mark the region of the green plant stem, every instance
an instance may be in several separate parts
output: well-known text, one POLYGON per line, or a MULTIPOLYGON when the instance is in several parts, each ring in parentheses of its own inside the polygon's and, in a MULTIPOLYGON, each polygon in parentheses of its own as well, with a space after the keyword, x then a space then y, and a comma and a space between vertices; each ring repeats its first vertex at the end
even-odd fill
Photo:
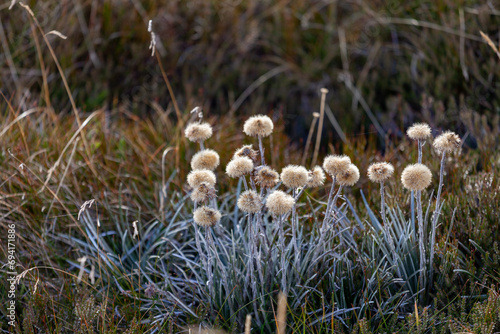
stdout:
POLYGON ((287 271, 286 263, 285 248, 285 243, 284 226, 283 228, 284 220, 284 215, 280 215, 278 219, 279 227, 279 242, 281 261, 281 276, 282 278, 281 289, 285 294, 287 290, 287 277, 286 279, 287 271))

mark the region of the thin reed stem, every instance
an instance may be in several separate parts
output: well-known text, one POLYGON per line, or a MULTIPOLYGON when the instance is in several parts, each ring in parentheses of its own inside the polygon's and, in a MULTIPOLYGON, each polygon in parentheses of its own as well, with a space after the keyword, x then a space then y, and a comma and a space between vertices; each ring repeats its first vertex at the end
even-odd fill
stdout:
POLYGON ((287 289, 287 277, 286 279, 287 271, 286 261, 285 250, 285 243, 284 226, 283 228, 284 220, 284 215, 280 215, 278 219, 279 219, 279 242, 281 261, 281 273, 282 281, 281 286, 282 290, 286 293, 287 289))
POLYGON ((385 199, 384 182, 381 182, 380 195, 381 193, 381 211, 382 219, 386 236, 388 242, 391 248, 391 251, 395 252, 395 247, 391 233, 388 222, 387 223, 385 208, 385 199))
POLYGON ((432 223, 430 251, 430 258, 429 262, 430 268, 430 275, 429 273, 430 285, 428 286, 432 287, 433 279, 433 264, 435 249, 434 251, 435 245, 435 237, 436 233, 437 221, 441 211, 440 204, 440 200, 443 184, 445 157, 446 153, 444 151, 442 154, 440 169, 440 177, 437 196, 436 199, 436 205, 435 210, 432 217, 432 223))
POLYGON ((325 104, 326 95, 329 91, 325 88, 321 88, 321 96, 320 115, 318 129, 316 140, 315 148, 311 165, 311 167, 314 167, 316 163, 319 151, 320 144, 323 127, 324 118, 325 104))
MULTIPOLYGON (((312 141, 312 137, 314 132, 314 129, 318 119, 319 118, 315 116, 312 121, 309 131, 302 159, 302 165, 305 166, 306 164, 307 157, 309 152, 309 148, 312 141)), ((316 112, 315 115, 317 115, 316 112)))
POLYGON ((419 289, 425 289, 425 255, 424 234, 423 213, 422 208, 421 191, 417 191, 417 216, 419 228, 419 244, 420 262, 419 289))
POLYGON ((264 150, 263 144, 261 136, 258 136, 259 145, 259 149, 261 157, 261 165, 265 165, 264 150))

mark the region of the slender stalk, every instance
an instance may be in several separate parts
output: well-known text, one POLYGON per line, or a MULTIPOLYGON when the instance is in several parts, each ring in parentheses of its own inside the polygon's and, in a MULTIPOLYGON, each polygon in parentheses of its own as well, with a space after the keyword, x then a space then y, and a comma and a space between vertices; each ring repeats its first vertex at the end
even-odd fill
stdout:
POLYGON ((425 259, 424 233, 423 216, 421 196, 421 191, 417 191, 417 216, 419 228, 419 242, 420 264, 420 271, 419 288, 424 290, 425 286, 425 259))
POLYGON ((323 127, 324 117, 325 103, 326 95, 329 91, 325 88, 321 88, 321 96, 320 115, 318 129, 314 152, 312 161, 311 166, 312 168, 316 163, 319 151, 319 149, 323 127))
POLYGON ((445 152, 443 152, 442 155, 440 169, 440 178, 437 196, 436 199, 436 207, 432 217, 432 223, 430 251, 430 258, 429 262, 430 268, 430 287, 432 287, 433 279, 433 265, 435 242, 436 227, 438 218, 440 214, 440 200, 443 184, 444 169, 445 161, 445 152))
POLYGON ((259 149, 261 157, 261 164, 264 165, 265 165, 264 151, 263 144, 261 136, 258 136, 259 145, 259 149))
POLYGON ((413 190, 411 192, 411 216, 412 232, 414 239, 416 238, 416 234, 415 215, 415 194, 413 190))
POLYGON ((253 297, 253 302, 254 312, 258 317, 257 306, 257 286, 254 267, 254 261, 256 258, 256 247, 255 240, 252 217, 252 213, 248 213, 248 224, 250 243, 250 248, 249 265, 251 284, 252 291, 253 297))
POLYGON ((284 293, 286 293, 287 289, 287 281, 286 277, 287 271, 286 265, 285 246, 285 241, 284 230, 283 226, 284 222, 283 215, 280 215, 278 219, 279 219, 279 242, 281 261, 281 270, 282 276, 281 274, 282 279, 281 288, 284 293))
POLYGON ((384 184, 384 182, 381 182, 380 195, 381 193, 381 213, 385 232, 386 236, 387 239, 392 252, 395 252, 395 247, 389 226, 389 225, 386 218, 385 205, 384 184))
POLYGON ((334 208, 336 208, 336 203, 342 191, 343 187, 344 186, 340 185, 337 192, 336 193, 334 198, 333 198, 330 210, 331 211, 333 212, 334 208))
POLYGON ((329 219, 330 209, 332 201, 332 198, 336 181, 336 177, 334 175, 333 177, 332 184, 330 190, 329 195, 326 212, 325 213, 325 217, 323 221, 322 227, 323 233, 326 228, 326 224, 329 219))
MULTIPOLYGON (((309 149, 314 131, 315 126, 318 119, 319 118, 315 116, 312 121, 308 135, 303 155, 302 161, 302 165, 305 167, 309 149)), ((316 112, 315 115, 317 115, 316 112)))
POLYGON ((418 163, 422 163, 422 148, 425 143, 425 142, 423 143, 419 140, 417 140, 418 146, 418 163))
MULTIPOLYGON (((213 270, 212 272, 213 261, 212 252, 210 248, 208 240, 204 240, 206 241, 206 248, 208 257, 206 266, 207 276, 208 281, 207 281, 209 292, 211 305, 214 306, 215 299, 215 295, 213 287, 213 270)), ((208 234, 209 236, 208 230, 206 234, 206 239, 208 239, 208 234)))
POLYGON ((205 149, 204 142, 202 141, 199 142, 200 146, 200 150, 204 150, 205 149))

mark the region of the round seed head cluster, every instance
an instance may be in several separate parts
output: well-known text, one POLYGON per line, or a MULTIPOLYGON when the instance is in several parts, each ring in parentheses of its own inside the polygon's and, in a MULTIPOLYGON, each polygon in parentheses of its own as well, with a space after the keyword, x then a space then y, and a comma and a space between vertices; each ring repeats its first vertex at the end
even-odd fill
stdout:
POLYGON ((253 161, 250 158, 246 157, 235 157, 228 163, 226 167, 226 174, 232 178, 238 178, 250 173, 251 173, 254 167, 253 161))
POLYGON ((220 221, 221 217, 221 213, 217 210, 203 206, 194 211, 193 218, 196 224, 203 227, 212 227, 214 226, 220 221))
POLYGON ((295 202, 294 198, 284 192, 279 190, 274 190, 268 197, 266 202, 266 206, 271 213, 275 215, 282 215, 287 213, 291 211, 295 202))
POLYGON ((320 166, 316 166, 310 171, 309 172, 309 176, 307 185, 310 189, 311 188, 319 187, 323 185, 325 180, 325 174, 320 166))
POLYGON ((447 131, 439 136, 435 139, 433 145, 437 151, 441 153, 446 152, 446 153, 451 152, 459 148, 461 144, 461 140, 459 136, 455 133, 451 131, 447 131))
POLYGON ((380 162, 382 163, 374 163, 370 165, 368 169, 368 174, 367 172, 369 179, 373 182, 380 183, 385 181, 391 177, 394 172, 394 168, 391 163, 384 162, 380 162))
POLYGON ((349 157, 345 155, 330 155, 325 158, 325 159, 323 163, 323 168, 327 173, 333 177, 346 172, 349 168, 351 161, 349 157))
POLYGON ((247 213, 256 213, 260 211, 263 203, 262 198, 256 191, 252 190, 248 190, 244 192, 240 195, 240 196, 237 203, 239 209, 247 213))
POLYGON ((404 187, 409 190, 415 191, 419 191, 423 190, 428 187, 431 183, 432 178, 432 174, 429 168, 422 164, 413 164, 406 167, 403 171, 401 175, 401 179, 404 187))
POLYGON ((337 181, 340 185, 345 186, 352 186, 356 183, 357 183, 360 177, 359 169, 353 164, 349 164, 347 171, 337 175, 337 181))
POLYGON ((205 141, 206 140, 212 136, 212 128, 210 124, 206 123, 191 123, 186 127, 185 131, 185 135, 190 141, 195 142, 205 141))
POLYGON ((281 179, 284 185, 290 188, 297 188, 306 186, 308 179, 308 173, 307 169, 301 166, 289 165, 283 169, 281 175, 281 179))
POLYGON ((256 184, 262 187, 267 188, 273 188, 279 181, 279 175, 276 171, 266 165, 258 170, 256 174, 255 179, 256 184))
POLYGON ((252 145, 244 145, 244 146, 240 148, 235 152, 234 157, 246 157, 250 158, 253 162, 256 162, 257 160, 258 155, 258 151, 254 150, 252 145))
POLYGON ((431 129, 429 125, 425 123, 415 123, 407 130, 407 134, 411 139, 416 140, 424 140, 430 137, 431 135, 431 129))
POLYGON ((272 132, 274 127, 272 120, 267 116, 261 115, 256 115, 258 116, 253 116, 248 119, 244 124, 244 128, 243 129, 244 133, 250 136, 259 137, 265 137, 269 136, 272 132))
POLYGON ((189 173, 187 177, 187 181, 190 187, 195 188, 201 184, 203 182, 205 182, 213 188, 216 182, 216 177, 214 173, 212 171, 208 170, 194 170, 189 173))
POLYGON ((205 169, 212 170, 219 166, 220 160, 218 153, 213 150, 209 149, 205 149, 198 152, 194 155, 191 161, 191 166, 193 170, 205 169))
POLYGON ((193 191, 190 196, 193 201, 198 203, 203 202, 208 202, 208 201, 217 197, 215 188, 206 182, 201 182, 193 191))

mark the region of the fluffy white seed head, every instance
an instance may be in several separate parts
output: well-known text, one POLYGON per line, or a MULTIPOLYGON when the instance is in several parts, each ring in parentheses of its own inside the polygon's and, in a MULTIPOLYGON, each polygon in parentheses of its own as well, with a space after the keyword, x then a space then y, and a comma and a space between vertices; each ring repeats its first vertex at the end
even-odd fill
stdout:
POLYGON ((419 191, 423 190, 428 187, 431 183, 432 179, 432 174, 429 168, 422 164, 413 164, 406 167, 403 171, 401 175, 401 180, 405 188, 409 190, 415 191, 419 191))
POLYGON ((250 173, 251 173, 254 167, 253 161, 250 158, 246 157, 235 157, 228 163, 226 167, 226 174, 232 178, 238 178, 250 173))
POLYGON ((244 133, 250 136, 259 137, 265 137, 269 136, 272 132, 274 127, 272 120, 268 116, 260 115, 250 117, 244 124, 244 128, 243 129, 244 133))
POLYGON ((338 175, 347 171, 351 163, 351 161, 349 157, 345 155, 330 155, 325 158, 325 159, 323 163, 323 168, 327 173, 333 177, 338 175))
POLYGON ((283 169, 281 175, 281 179, 284 185, 290 188, 297 188, 306 186, 308 179, 308 173, 307 169, 301 166, 289 165, 283 169))
POLYGON ((214 226, 220 221, 221 217, 221 213, 217 210, 204 206, 203 206, 194 211, 193 218, 196 224, 203 227, 212 227, 214 226))
POLYGON ((284 192, 279 190, 274 190, 268 197, 266 201, 266 206, 271 213, 275 215, 282 215, 287 213, 291 211, 295 202, 294 198, 284 192))
POLYGON ((325 174, 320 166, 316 166, 310 171, 309 172, 309 176, 307 185, 310 189, 311 188, 319 187, 323 185, 325 180, 325 174))
POLYGON ((199 203, 206 202, 217 197, 215 188, 206 182, 201 182, 193 191, 190 196, 193 201, 199 203))
POLYGON ((247 157, 251 159, 254 163, 257 161, 258 155, 258 151, 254 150, 252 145, 244 145, 235 152, 234 157, 247 157))
POLYGON ((216 177, 214 173, 212 171, 208 170, 196 170, 192 171, 188 174, 187 181, 190 187, 195 188, 201 184, 203 182, 205 182, 212 187, 214 187, 216 182, 216 177))
POLYGON ((260 168, 257 172, 255 176, 255 180, 256 184, 262 187, 267 188, 272 188, 276 186, 276 185, 279 181, 279 174, 273 169, 267 166, 265 166, 260 168))
POLYGON ((394 167, 389 163, 385 162, 381 162, 379 163, 374 163, 369 166, 367 175, 372 182, 380 183, 385 181, 391 177, 393 175, 394 171, 394 167))
POLYGON ((461 144, 461 140, 459 136, 455 133, 451 131, 446 131, 435 139, 433 143, 434 148, 440 153, 447 152, 445 153, 451 152, 459 148, 461 144))
POLYGON ((429 125, 425 123, 415 123, 407 130, 407 134, 411 139, 416 140, 424 140, 430 137, 431 135, 431 129, 429 125))
POLYGON ((191 161, 191 168, 194 170, 204 169, 213 170, 219 166, 220 160, 218 153, 216 151, 209 149, 205 149, 196 153, 193 157, 191 161))
POLYGON ((237 202, 238 208, 244 212, 249 213, 256 213, 260 211, 262 207, 263 203, 262 197, 255 191, 253 190, 247 190, 241 194, 237 202))
POLYGON ((360 177, 359 169, 353 164, 350 164, 345 172, 341 173, 337 175, 337 181, 340 185, 345 186, 352 186, 356 183, 357 183, 360 177))
POLYGON ((212 129, 211 125, 205 122, 206 123, 191 123, 186 127, 185 131, 185 135, 190 141, 195 142, 205 141, 206 140, 212 136, 212 129))

